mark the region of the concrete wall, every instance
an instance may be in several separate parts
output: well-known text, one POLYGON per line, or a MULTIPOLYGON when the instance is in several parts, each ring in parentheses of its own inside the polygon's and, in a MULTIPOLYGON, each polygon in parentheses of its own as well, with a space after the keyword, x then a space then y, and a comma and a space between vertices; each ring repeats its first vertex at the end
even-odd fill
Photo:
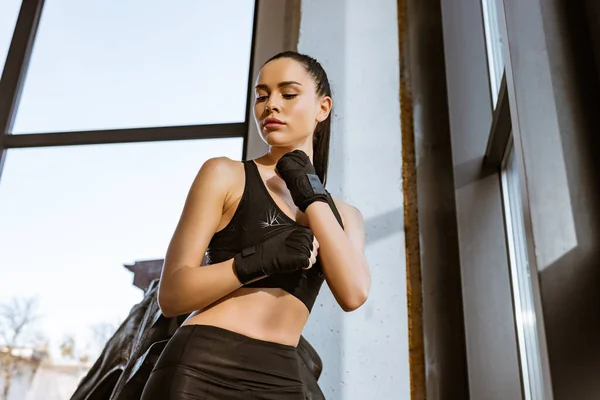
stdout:
POLYGON ((422 307, 425 344, 426 400, 469 400, 468 375, 465 342, 459 249, 451 138, 446 86, 446 75, 443 42, 441 6, 439 0, 408 0, 406 22, 408 30, 406 37, 408 68, 405 72, 408 76, 413 106, 413 119, 417 165, 417 185, 423 301, 422 307))
POLYGON ((303 0, 298 50, 316 57, 327 71, 333 87, 334 113, 328 190, 359 208, 365 217, 367 234, 367 255, 372 271, 373 286, 369 300, 361 309, 349 314, 342 313, 326 286, 322 290, 305 331, 306 338, 319 350, 324 362, 324 372, 319 383, 328 399, 409 399, 409 378, 405 254, 404 250, 399 87, 399 60, 396 0, 333 0, 325 2, 317 0, 303 0))

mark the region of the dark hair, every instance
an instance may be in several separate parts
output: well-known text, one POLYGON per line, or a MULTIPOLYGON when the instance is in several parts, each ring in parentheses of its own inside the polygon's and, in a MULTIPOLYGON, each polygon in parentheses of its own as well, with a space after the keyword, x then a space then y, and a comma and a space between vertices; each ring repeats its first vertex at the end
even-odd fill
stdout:
MULTIPOLYGON (((316 172, 324 186, 326 183, 328 164, 332 113, 334 113, 332 108, 327 118, 323 121, 318 123, 313 134, 313 162, 316 172)), ((263 66, 273 60, 284 58, 289 58, 299 62, 304 66, 307 72, 314 80, 316 84, 316 91, 318 95, 332 97, 331 89, 326 72, 318 61, 310 56, 293 51, 285 51, 275 55, 265 62, 263 66)))

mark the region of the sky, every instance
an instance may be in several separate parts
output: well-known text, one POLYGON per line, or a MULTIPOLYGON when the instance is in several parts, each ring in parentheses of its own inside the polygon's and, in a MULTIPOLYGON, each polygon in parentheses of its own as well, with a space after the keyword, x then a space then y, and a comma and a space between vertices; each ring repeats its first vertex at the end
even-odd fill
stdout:
MULTIPOLYGON (((9 150, 0 180, 0 304, 16 297, 37 297, 40 319, 35 328, 49 340, 51 356, 60 360, 58 346, 67 335, 75 336, 78 349, 95 357, 91 328, 96 323, 120 323, 144 293, 132 285, 133 274, 122 266, 142 260, 163 258, 181 212, 190 184, 204 161, 217 155, 241 159, 243 142, 241 138, 20 149, 9 150)), ((46 0, 31 61, 13 129, 14 134, 213 123, 244 121, 254 0, 192 0, 175 2, 152 0, 102 1, 46 0)), ((21 0, 1 0, 0 5, 0 66, 3 66, 21 0)))

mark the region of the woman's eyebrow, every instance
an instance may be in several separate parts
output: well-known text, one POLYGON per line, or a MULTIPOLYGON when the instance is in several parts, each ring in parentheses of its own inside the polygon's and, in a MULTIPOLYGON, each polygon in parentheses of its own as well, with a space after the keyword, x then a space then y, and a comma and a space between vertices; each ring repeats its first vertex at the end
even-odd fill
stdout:
MULTIPOLYGON (((295 81, 284 81, 279 83, 276 85, 280 88, 286 86, 293 85, 297 85, 302 86, 301 84, 295 81)), ((265 84, 259 84, 257 85, 256 85, 255 89, 259 89, 268 90, 268 86, 265 84)))

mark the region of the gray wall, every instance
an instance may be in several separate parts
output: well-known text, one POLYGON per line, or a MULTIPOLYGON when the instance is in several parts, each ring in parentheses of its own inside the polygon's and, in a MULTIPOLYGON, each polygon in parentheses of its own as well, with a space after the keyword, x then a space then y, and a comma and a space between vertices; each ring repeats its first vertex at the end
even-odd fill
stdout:
POLYGON ((317 0, 303 0, 298 50, 318 58, 328 72, 334 91, 334 121, 328 187, 331 192, 359 208, 365 217, 367 234, 367 255, 372 271, 372 291, 366 304, 355 312, 344 315, 326 287, 322 289, 305 332, 306 336, 324 358, 324 371, 320 384, 328 399, 409 399, 409 377, 405 256, 404 248, 399 87, 399 62, 396 0, 334 0, 325 2, 317 0))
POLYGON ((407 6, 406 22, 408 29, 406 40, 408 67, 407 73, 412 96, 415 145, 417 160, 417 182, 423 299, 423 317, 425 344, 426 394, 428 400, 468 400, 469 393, 462 296, 453 164, 448 109, 442 27, 441 3, 437 0, 409 0, 407 6))

